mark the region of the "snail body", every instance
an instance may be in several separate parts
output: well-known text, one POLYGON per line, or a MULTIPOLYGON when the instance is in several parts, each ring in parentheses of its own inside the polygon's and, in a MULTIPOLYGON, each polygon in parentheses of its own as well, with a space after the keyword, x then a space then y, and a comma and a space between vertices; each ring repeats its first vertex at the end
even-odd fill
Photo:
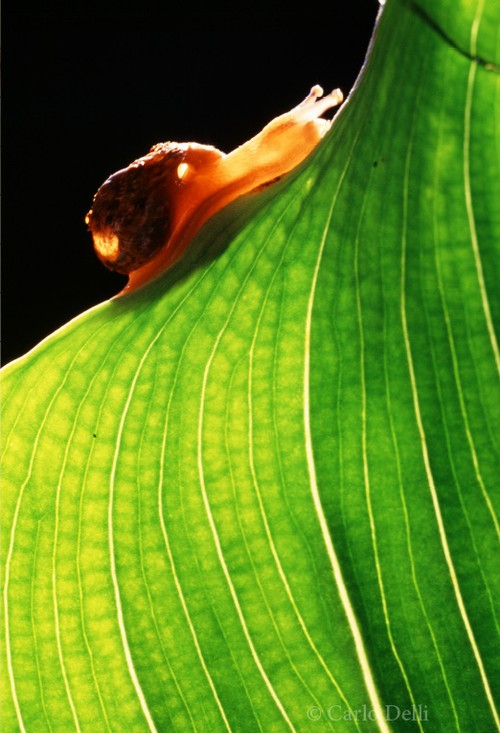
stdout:
POLYGON ((86 218, 98 257, 108 268, 129 275, 128 291, 143 284, 175 262, 185 250, 190 240, 208 218, 237 197, 275 181, 301 163, 314 148, 332 123, 322 118, 322 114, 342 101, 342 93, 337 89, 324 98, 321 87, 315 86, 301 104, 273 120, 256 136, 227 155, 213 147, 194 143, 161 143, 154 146, 148 153, 112 175, 98 189, 86 218))

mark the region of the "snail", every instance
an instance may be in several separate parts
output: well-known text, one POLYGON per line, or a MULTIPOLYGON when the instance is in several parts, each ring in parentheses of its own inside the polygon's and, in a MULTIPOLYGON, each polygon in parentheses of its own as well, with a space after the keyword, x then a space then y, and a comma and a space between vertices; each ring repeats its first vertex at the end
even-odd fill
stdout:
POLYGON ((316 85, 301 103, 288 112, 275 118, 257 135, 227 155, 210 145, 168 142, 154 145, 148 153, 112 175, 100 187, 94 197, 91 209, 85 219, 93 238, 94 248, 99 258, 107 268, 130 276, 126 291, 143 284, 179 259, 190 240, 208 218, 239 196, 257 190, 279 179, 298 165, 309 155, 331 125, 331 121, 320 116, 343 101, 342 93, 337 88, 325 97, 320 86, 316 85))

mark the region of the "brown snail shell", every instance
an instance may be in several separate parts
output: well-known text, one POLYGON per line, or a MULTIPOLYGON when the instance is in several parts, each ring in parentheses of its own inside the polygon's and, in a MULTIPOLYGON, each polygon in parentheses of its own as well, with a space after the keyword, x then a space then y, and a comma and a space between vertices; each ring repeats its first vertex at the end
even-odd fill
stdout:
POLYGON ((139 268, 154 257, 169 238, 171 227, 172 186, 179 185, 177 170, 185 155, 185 149, 174 143, 163 143, 153 147, 147 155, 131 163, 127 168, 117 171, 101 185, 94 197, 92 207, 85 219, 93 236, 95 250, 99 258, 108 269, 127 274, 139 268))

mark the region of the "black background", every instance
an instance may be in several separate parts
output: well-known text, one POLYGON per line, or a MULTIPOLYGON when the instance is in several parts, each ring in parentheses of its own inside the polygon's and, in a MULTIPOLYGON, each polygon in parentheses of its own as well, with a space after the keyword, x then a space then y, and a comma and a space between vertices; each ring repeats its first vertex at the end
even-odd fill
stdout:
POLYGON ((177 11, 168 0, 157 7, 149 2, 121 2, 118 7, 52 3, 42 0, 30 9, 19 0, 12 0, 4 6, 3 239, 2 359, 5 363, 25 352, 60 325, 87 308, 118 293, 127 278, 108 272, 95 257, 84 221, 94 193, 106 177, 147 152, 153 143, 168 140, 210 143, 227 152, 258 132, 270 119, 296 105, 316 82, 327 92, 339 85, 347 95, 362 65, 378 9, 377 0, 332 0, 327 15, 311 3, 294 11, 286 3, 239 5, 224 10, 207 3, 204 11, 177 0, 177 11))

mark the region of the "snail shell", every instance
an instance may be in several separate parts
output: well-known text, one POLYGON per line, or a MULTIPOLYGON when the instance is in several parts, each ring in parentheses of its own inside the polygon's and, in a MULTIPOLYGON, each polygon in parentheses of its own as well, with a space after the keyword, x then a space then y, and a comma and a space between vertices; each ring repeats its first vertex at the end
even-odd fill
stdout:
POLYGON ((185 149, 175 143, 163 143, 153 147, 147 155, 131 163, 127 168, 117 171, 101 185, 94 197, 92 207, 85 218, 93 237, 95 251, 102 262, 109 269, 125 274, 137 269, 153 258, 169 238, 172 218, 172 188, 180 182, 177 171, 186 153, 185 149))

